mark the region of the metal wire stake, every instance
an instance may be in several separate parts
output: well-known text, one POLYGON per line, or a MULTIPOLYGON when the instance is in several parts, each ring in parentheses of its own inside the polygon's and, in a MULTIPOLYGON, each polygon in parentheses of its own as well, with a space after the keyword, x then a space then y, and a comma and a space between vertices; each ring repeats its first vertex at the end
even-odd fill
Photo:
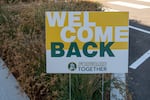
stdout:
POLYGON ((102 74, 102 100, 104 100, 104 74, 102 74))
POLYGON ((71 74, 69 74, 69 100, 71 100, 71 74))

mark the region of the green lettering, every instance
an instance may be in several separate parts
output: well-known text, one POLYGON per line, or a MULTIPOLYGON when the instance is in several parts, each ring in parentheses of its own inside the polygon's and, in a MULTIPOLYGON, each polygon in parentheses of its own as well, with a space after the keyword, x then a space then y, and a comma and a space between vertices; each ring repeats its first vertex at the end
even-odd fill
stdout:
POLYGON ((83 48, 83 52, 85 56, 90 57, 94 57, 97 53, 97 51, 94 51, 91 53, 88 52, 88 47, 91 46, 94 48, 98 47, 97 46, 96 43, 92 42, 88 42, 84 44, 83 48))
POLYGON ((68 52, 66 57, 71 57, 72 55, 76 55, 77 57, 81 57, 81 55, 78 47, 76 42, 71 42, 68 52))
POLYGON ((100 57, 104 57, 104 53, 107 52, 107 53, 110 57, 114 57, 114 55, 110 48, 114 42, 108 42, 105 46, 105 43, 104 42, 100 42, 100 57))
POLYGON ((60 57, 64 56, 64 52, 65 53, 63 49, 64 48, 64 44, 60 42, 52 42, 51 45, 51 56, 54 57, 60 57))

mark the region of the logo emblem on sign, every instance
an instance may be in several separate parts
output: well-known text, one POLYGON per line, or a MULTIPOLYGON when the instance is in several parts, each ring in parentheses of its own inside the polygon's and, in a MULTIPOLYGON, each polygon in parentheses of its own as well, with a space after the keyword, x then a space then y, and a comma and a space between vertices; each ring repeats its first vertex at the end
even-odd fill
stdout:
POLYGON ((75 71, 77 67, 75 63, 73 62, 72 62, 68 64, 68 69, 71 71, 75 71))

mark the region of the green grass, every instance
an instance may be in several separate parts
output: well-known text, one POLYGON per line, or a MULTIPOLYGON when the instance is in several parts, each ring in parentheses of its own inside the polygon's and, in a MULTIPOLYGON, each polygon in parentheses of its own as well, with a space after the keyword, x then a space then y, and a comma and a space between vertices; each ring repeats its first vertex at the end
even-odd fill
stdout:
POLYGON ((101 97, 101 76, 99 75, 72 75, 72 81, 71 79, 72 85, 72 100, 99 100, 101 97))

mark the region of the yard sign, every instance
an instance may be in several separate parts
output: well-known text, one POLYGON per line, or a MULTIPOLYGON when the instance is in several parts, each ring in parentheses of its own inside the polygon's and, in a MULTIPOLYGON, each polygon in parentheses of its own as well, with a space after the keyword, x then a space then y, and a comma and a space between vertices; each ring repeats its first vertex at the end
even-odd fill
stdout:
POLYGON ((86 12, 88 11, 83 12, 77 11, 79 12, 46 12, 46 69, 47 73, 77 73, 82 74, 109 73, 127 73, 128 71, 128 39, 129 35, 128 20, 128 12, 86 12))

